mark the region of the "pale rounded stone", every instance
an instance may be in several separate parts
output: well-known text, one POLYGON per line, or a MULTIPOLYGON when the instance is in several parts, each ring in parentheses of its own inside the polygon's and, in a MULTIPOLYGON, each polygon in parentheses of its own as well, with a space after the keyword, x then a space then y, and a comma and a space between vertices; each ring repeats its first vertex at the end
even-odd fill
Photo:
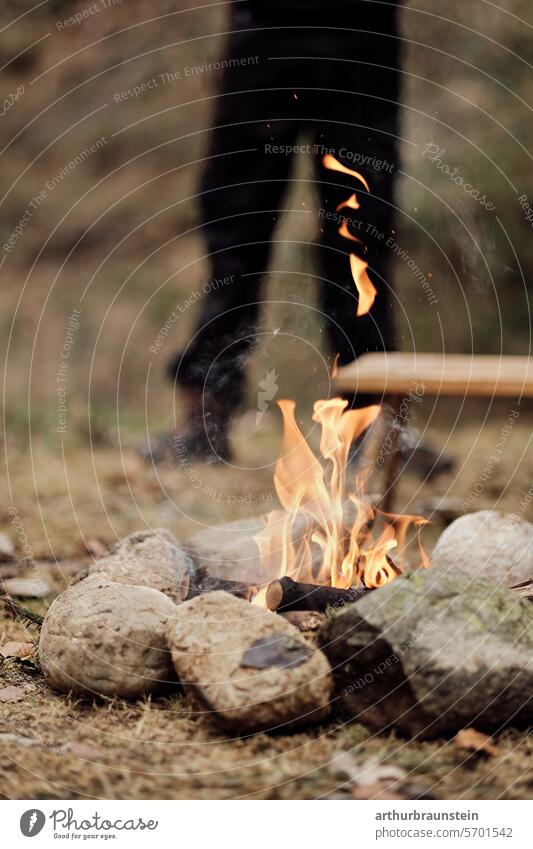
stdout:
POLYGON ((177 608, 169 598, 157 591, 148 587, 126 586, 111 582, 100 576, 87 578, 59 595, 51 605, 45 617, 39 641, 39 659, 42 670, 49 684, 57 690, 114 697, 136 698, 159 689, 166 683, 176 681, 165 637, 168 624, 177 608))
POLYGON ((113 547, 110 555, 94 561, 88 566, 86 574, 91 576, 102 575, 114 582, 134 586, 143 586, 158 590, 166 595, 176 603, 183 601, 187 596, 189 590, 191 559, 175 538, 169 531, 160 528, 149 531, 137 532, 125 538, 113 547))
POLYGON ((278 615, 223 592, 214 592, 191 599, 176 608, 176 615, 168 629, 168 641, 176 671, 181 682, 203 707, 227 729, 245 732, 288 728, 318 720, 329 714, 332 683, 330 666, 325 656, 305 641, 296 628, 278 615), (265 641, 271 641, 272 653, 265 649, 265 641))
POLYGON ((441 535, 431 556, 431 561, 434 568, 457 568, 474 577, 487 577, 501 586, 511 587, 524 581, 533 579, 533 524, 509 514, 505 515, 495 511, 486 510, 463 516, 454 521, 441 535))

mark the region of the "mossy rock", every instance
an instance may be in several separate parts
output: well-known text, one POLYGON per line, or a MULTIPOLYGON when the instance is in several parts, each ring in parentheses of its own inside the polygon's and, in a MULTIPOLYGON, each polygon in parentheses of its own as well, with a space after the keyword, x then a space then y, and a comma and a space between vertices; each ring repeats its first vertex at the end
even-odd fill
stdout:
POLYGON ((332 665, 339 702, 347 713, 375 730, 398 729, 410 735, 430 737, 453 733, 469 724, 490 733, 508 725, 523 727, 533 723, 533 606, 489 581, 471 577, 458 569, 428 569, 407 575, 365 597, 359 602, 333 614, 318 632, 319 644, 332 665))

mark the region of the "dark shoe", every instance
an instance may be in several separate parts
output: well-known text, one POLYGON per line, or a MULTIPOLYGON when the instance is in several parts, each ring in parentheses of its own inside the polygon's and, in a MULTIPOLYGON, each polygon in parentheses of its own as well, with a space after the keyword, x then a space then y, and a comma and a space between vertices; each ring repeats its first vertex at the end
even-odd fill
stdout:
POLYGON ((450 455, 441 452, 435 449, 428 443, 419 441, 416 432, 409 430, 401 434, 399 442, 399 461, 403 467, 403 471, 410 473, 422 479, 431 479, 443 474, 451 472, 455 465, 455 458, 450 455))
POLYGON ((143 458, 155 464, 167 461, 177 466, 192 461, 200 461, 212 463, 231 462, 232 453, 229 441, 229 429, 232 412, 222 402, 187 389, 185 393, 187 412, 183 425, 168 433, 156 437, 139 450, 143 458))
MULTIPOLYGON (((398 463, 402 468, 402 472, 415 475, 422 479, 431 479, 443 474, 451 472, 455 465, 455 458, 449 455, 438 451, 426 442, 420 442, 417 433, 411 428, 401 431, 398 435, 398 463)), ((366 454, 364 445, 365 433, 351 445, 349 456, 350 472, 359 473, 366 467, 372 467, 376 462, 376 458, 366 454)), ((390 450, 378 455, 377 465, 381 467, 386 465, 390 450)))

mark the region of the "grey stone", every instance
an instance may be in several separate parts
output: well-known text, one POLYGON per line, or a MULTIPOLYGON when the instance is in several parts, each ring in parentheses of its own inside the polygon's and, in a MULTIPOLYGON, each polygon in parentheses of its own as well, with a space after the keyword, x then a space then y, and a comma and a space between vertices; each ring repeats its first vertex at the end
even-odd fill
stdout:
POLYGON ((507 724, 520 727, 533 723, 533 608, 514 594, 480 578, 471 578, 459 569, 428 569, 406 575, 366 596, 357 603, 333 614, 319 632, 319 644, 331 663, 341 704, 348 713, 375 730, 397 728, 408 734, 430 737, 455 732, 468 725, 492 733, 507 724))
POLYGON ((152 530, 137 532, 123 539, 113 547, 109 555, 92 562, 80 577, 102 575, 114 582, 132 586, 145 586, 160 591, 177 603, 185 599, 189 590, 190 572, 192 561, 187 553, 170 532, 165 529, 160 528, 152 530))
MULTIPOLYGON (((209 574, 223 579, 247 582, 261 586, 281 575, 281 557, 270 563, 267 558, 261 560, 258 545, 254 538, 263 531, 266 517, 258 516, 253 518, 238 520, 217 526, 205 528, 198 532, 187 541, 187 548, 190 552, 197 567, 203 569, 209 574)), ((293 527, 293 542, 297 545, 304 536, 309 537, 316 526, 304 513, 299 513, 295 519, 293 527)), ((355 518, 356 506, 349 500, 343 507, 345 528, 350 529, 355 518)), ((317 565, 322 562, 322 554, 319 546, 313 543, 311 549, 313 560, 317 565)), ((279 509, 277 518, 280 538, 287 514, 279 509)))
POLYGON ((168 682, 175 682, 175 676, 165 636, 169 621, 177 608, 169 598, 157 590, 142 586, 127 586, 111 582, 100 576, 88 577, 59 595, 48 609, 40 635, 39 650, 40 665, 48 683, 57 690, 112 697, 135 698, 159 690, 168 682))
POLYGON ((46 598, 52 591, 50 586, 46 581, 41 578, 36 577, 24 578, 12 577, 14 578, 8 578, 2 581, 2 585, 5 592, 11 596, 21 598, 46 598))
POLYGON ((237 520, 223 525, 206 528, 198 532, 187 541, 187 546, 192 555, 197 567, 218 578, 261 584, 269 578, 262 570, 259 558, 259 549, 253 537, 263 529, 263 522, 260 516, 254 519, 237 520))
POLYGON ((533 524, 509 514, 505 515, 495 511, 486 510, 463 516, 452 523, 441 535, 431 556, 433 568, 444 568, 457 567, 471 576, 487 577, 502 586, 511 586, 533 578, 533 524))
POLYGON ((280 728, 284 730, 319 720, 328 714, 332 682, 329 664, 323 654, 309 645, 294 626, 278 615, 223 592, 218 591, 194 598, 177 607, 174 619, 169 625, 167 636, 178 678, 200 705, 205 709, 226 729, 247 732, 280 728), (272 651, 272 641, 278 639, 278 651, 272 651), (267 637, 270 651, 263 651, 267 637))

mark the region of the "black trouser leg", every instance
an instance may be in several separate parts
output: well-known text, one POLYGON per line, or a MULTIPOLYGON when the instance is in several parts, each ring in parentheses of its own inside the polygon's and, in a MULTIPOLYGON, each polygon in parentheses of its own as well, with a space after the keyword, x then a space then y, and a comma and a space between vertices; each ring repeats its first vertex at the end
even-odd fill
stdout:
POLYGON ((181 385, 223 398, 231 408, 239 404, 242 396, 244 362, 254 342, 259 308, 261 278, 268 264, 272 234, 282 210, 282 201, 290 169, 291 157, 275 152, 277 146, 292 146, 297 136, 299 123, 292 94, 284 88, 285 69, 277 63, 266 64, 279 47, 278 34, 260 30, 249 32, 235 32, 231 38, 226 58, 238 60, 249 59, 250 63, 227 68, 222 91, 218 99, 210 142, 209 161, 202 180, 202 210, 205 238, 212 268, 212 279, 206 285, 200 313, 193 336, 187 348, 176 357, 169 366, 170 375, 181 385))
POLYGON ((226 70, 223 89, 217 104, 209 159, 202 186, 204 228, 215 284, 208 288, 192 341, 170 366, 171 374, 180 384, 215 394, 236 406, 242 394, 244 361, 254 341, 260 295, 260 278, 268 263, 271 235, 279 214, 291 159, 273 150, 277 146, 294 144, 300 127, 310 127, 317 145, 334 149, 338 159, 366 175, 372 192, 366 193, 353 178, 326 170, 316 161, 322 209, 334 214, 339 203, 356 190, 362 209, 345 212, 364 221, 363 237, 370 276, 379 294, 369 315, 356 319, 357 297, 349 266, 349 253, 362 248, 338 235, 339 219, 318 219, 323 231, 318 252, 322 280, 321 297, 327 337, 333 353, 338 353, 343 364, 366 351, 390 349, 392 342, 389 254, 379 234, 387 237, 393 226, 393 186, 397 160, 398 41, 390 36, 396 32, 395 12, 380 9, 377 20, 368 21, 368 3, 353 6, 353 20, 344 15, 337 31, 321 17, 289 20, 282 11, 271 17, 269 12, 258 13, 231 36, 227 56, 234 63, 226 70), (351 161, 355 155, 386 159, 387 169, 351 161), (360 32, 362 10, 370 31, 360 32), (390 71, 379 66, 391 65, 390 71))

